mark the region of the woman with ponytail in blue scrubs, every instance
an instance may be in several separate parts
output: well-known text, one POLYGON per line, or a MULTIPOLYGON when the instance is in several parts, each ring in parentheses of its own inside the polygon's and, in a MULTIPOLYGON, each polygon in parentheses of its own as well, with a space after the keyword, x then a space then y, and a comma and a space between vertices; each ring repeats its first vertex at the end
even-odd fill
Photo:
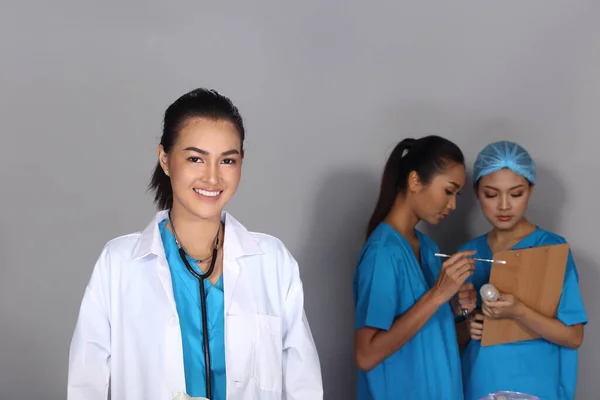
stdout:
MULTIPOLYGON (((587 318, 578 283, 578 275, 573 255, 569 253, 560 302, 556 318, 550 318, 531 309, 510 293, 502 293, 499 301, 479 303, 481 308, 469 318, 471 339, 464 352, 462 361, 465 396, 465 400, 477 400, 491 393, 502 390, 520 392, 536 396, 543 400, 574 400, 577 374, 578 349, 583 340, 583 333, 587 318), (483 347, 480 345, 483 315, 496 319, 512 318, 539 335, 541 339, 483 347)), ((496 252, 565 243, 565 238, 535 225, 524 217, 536 181, 535 164, 526 150, 516 143, 503 141, 490 144, 479 153, 474 166, 474 186, 484 215, 492 226, 491 231, 468 242, 460 250, 476 250, 476 257, 491 259, 496 252)), ((472 280, 478 296, 481 286, 489 281, 491 264, 478 261, 472 280)))
POLYGON ((435 255, 439 248, 428 236, 415 228, 420 220, 435 225, 456 207, 456 196, 466 180, 463 154, 454 143, 437 136, 430 136, 416 140, 407 138, 397 145, 385 166, 379 198, 368 227, 368 238, 360 256, 354 279, 355 321, 355 357, 359 368, 357 400, 370 400, 415 399, 422 400, 463 400, 460 360, 454 317, 449 301, 461 288, 464 282, 472 273, 474 266, 470 251, 457 253, 443 263, 435 255))

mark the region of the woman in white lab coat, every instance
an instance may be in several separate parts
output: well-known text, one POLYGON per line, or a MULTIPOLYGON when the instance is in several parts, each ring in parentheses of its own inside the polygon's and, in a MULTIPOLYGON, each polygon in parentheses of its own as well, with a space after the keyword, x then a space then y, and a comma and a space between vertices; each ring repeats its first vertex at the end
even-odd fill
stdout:
POLYGON ((323 392, 319 359, 303 307, 303 289, 296 260, 278 239, 265 234, 250 232, 223 209, 236 192, 241 176, 245 132, 241 116, 229 99, 212 90, 198 89, 182 96, 166 110, 157 163, 150 185, 159 211, 143 231, 115 238, 106 244, 94 268, 83 298, 70 349, 67 400, 107 400, 110 391, 112 400, 170 400, 182 392, 194 397, 208 397, 207 390, 212 392, 211 400, 323 399, 323 392), (212 267, 211 275, 201 282, 187 270, 192 267, 196 274, 204 274, 212 267), (206 314, 201 313, 201 288, 206 302, 206 314), (205 344, 203 324, 207 326, 208 336, 205 344))

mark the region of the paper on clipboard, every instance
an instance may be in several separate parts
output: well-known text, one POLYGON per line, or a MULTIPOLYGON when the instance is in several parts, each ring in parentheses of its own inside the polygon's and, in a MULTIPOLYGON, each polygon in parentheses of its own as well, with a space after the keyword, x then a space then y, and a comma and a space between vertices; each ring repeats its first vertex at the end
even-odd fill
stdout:
MULTIPOLYGON (((570 246, 566 244, 543 246, 501 252, 494 254, 494 258, 507 261, 505 265, 492 265, 489 282, 501 292, 513 294, 522 302, 531 308, 550 317, 555 317, 557 312, 562 290, 570 246)), ((494 319, 484 316, 484 324, 481 345, 485 346, 537 339, 541 337, 516 321, 511 319, 494 319)))

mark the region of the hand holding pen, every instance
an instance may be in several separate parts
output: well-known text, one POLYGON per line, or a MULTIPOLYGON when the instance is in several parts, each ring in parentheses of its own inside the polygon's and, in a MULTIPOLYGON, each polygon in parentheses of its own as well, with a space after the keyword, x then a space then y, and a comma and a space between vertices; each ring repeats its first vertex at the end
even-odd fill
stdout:
POLYGON ((463 283, 472 275, 475 267, 475 262, 470 256, 476 253, 473 251, 463 251, 455 254, 442 264, 442 267, 437 280, 433 288, 434 292, 441 297, 444 302, 450 301, 458 292, 463 283))
MULTIPOLYGON (((455 314, 459 314, 456 309, 460 309, 460 314, 465 318, 475 309, 476 303, 476 293, 472 284, 468 283, 464 283, 459 290, 456 297, 454 299, 453 306, 455 314)), ((506 264, 506 261, 502 260, 498 260, 478 258, 473 257, 471 260, 491 263, 506 264)), ((435 253, 435 256, 445 258, 450 258, 453 256, 441 253, 435 253)))

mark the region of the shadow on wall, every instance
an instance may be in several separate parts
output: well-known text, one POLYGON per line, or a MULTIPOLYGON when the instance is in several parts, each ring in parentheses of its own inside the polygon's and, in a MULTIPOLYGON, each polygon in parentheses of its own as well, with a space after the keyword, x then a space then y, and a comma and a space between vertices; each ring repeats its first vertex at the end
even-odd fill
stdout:
POLYGON ((310 234, 297 257, 300 265, 316 264, 317 268, 307 269, 302 281, 319 282, 319 285, 306 285, 304 289, 307 306, 307 313, 320 356, 326 399, 355 398, 356 368, 353 355, 354 331, 354 311, 352 291, 352 282, 357 260, 365 240, 366 225, 377 198, 369 194, 378 193, 379 185, 378 177, 363 170, 352 170, 344 169, 323 178, 322 185, 316 194, 312 215, 314 219, 308 231, 310 234), (318 274, 318 276, 307 276, 310 274, 318 274))
POLYGON ((479 212, 479 206, 472 187, 472 176, 468 172, 465 186, 461 189, 460 194, 457 198, 457 205, 456 210, 452 211, 448 216, 437 225, 433 226, 428 224, 422 223, 422 230, 428 234, 438 245, 442 253, 453 254, 462 245, 475 236, 470 230, 471 222, 471 216, 479 212))
POLYGON ((532 223, 537 225, 542 228, 560 234, 559 230, 561 223, 560 219, 562 208, 566 200, 566 192, 562 184, 554 175, 551 170, 538 163, 536 166, 537 183, 527 209, 526 216, 532 223))

